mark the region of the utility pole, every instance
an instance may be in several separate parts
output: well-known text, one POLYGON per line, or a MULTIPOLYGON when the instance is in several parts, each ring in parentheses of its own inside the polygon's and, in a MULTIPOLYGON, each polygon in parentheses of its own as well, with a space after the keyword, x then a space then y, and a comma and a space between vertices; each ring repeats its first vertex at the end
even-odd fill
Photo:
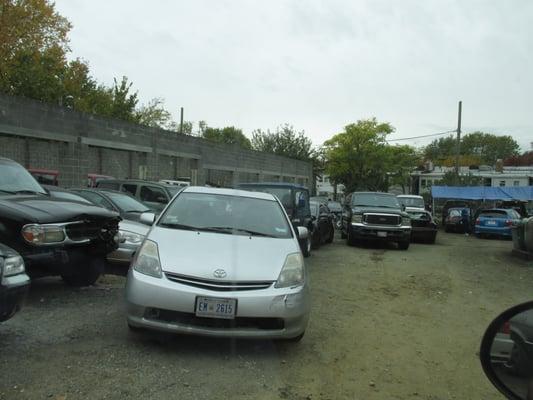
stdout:
POLYGON ((457 185, 459 181, 459 167, 460 151, 461 129, 462 107, 462 101, 459 101, 458 106, 458 113, 457 134, 456 156, 455 163, 455 184, 457 185))
POLYGON ((183 125, 184 113, 184 109, 182 106, 180 109, 180 122, 179 133, 182 134, 183 134, 183 125))

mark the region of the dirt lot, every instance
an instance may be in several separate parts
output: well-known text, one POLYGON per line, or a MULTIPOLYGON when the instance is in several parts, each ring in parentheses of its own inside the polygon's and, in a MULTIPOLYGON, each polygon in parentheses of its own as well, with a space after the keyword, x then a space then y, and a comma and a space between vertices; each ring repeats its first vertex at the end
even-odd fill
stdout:
POLYGON ((308 263, 312 280, 313 306, 310 325, 302 342, 295 345, 268 342, 217 340, 190 337, 140 336, 129 333, 124 320, 123 303, 124 277, 105 276, 97 286, 81 290, 66 287, 59 279, 48 279, 35 282, 26 307, 16 317, 0 326, 0 399, 166 399, 170 398, 219 399, 255 398, 262 399, 493 399, 501 398, 484 377, 477 358, 478 345, 485 328, 494 316, 506 307, 533 298, 533 265, 510 257, 511 242, 478 239, 440 232, 436 245, 415 244, 406 252, 384 247, 349 248, 340 240, 315 252, 308 263))

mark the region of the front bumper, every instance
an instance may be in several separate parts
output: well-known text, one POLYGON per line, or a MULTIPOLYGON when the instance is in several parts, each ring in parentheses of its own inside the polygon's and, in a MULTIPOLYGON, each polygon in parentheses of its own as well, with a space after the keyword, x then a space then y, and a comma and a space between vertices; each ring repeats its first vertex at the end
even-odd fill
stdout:
POLYGON ((125 266, 129 266, 132 260, 135 253, 138 249, 139 246, 137 245, 120 244, 118 248, 112 252, 107 255, 107 260, 112 263, 116 264, 120 264, 125 266))
POLYGON ((20 274, 10 277, 4 277, 0 284, 0 322, 11 318, 15 313, 19 311, 27 295, 30 281, 28 276, 25 274, 20 274))
POLYGON ((361 223, 352 222, 350 226, 351 232, 351 236, 356 239, 366 239, 390 241, 406 241, 410 240, 411 230, 411 226, 407 226, 369 225, 361 223))
POLYGON ((304 332, 308 323, 310 308, 310 295, 307 283, 302 287, 278 289, 272 287, 258 290, 225 292, 202 289, 171 281, 165 277, 155 278, 139 273, 130 267, 126 287, 127 321, 131 326, 175 333, 222 337, 269 339, 286 339, 296 337, 304 332), (237 299, 237 309, 235 321, 227 324, 216 324, 217 320, 195 317, 196 296, 205 296, 237 299))

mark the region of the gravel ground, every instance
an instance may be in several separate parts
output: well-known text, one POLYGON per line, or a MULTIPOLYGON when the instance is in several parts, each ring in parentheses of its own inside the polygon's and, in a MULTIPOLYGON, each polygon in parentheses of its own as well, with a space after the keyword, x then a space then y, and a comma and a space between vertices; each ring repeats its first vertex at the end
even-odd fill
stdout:
POLYGON ((95 287, 73 290, 54 277, 34 282, 27 304, 17 316, 0 326, 0 399, 159 399, 180 398, 203 399, 429 399, 502 399, 484 376, 477 355, 480 339, 491 319, 508 306, 531 299, 532 264, 511 257, 511 242, 440 233, 435 245, 413 244, 407 252, 388 247, 348 247, 339 239, 315 252, 308 261, 312 282, 313 306, 310 324, 305 337, 300 344, 283 344, 266 341, 237 341, 161 335, 136 335, 129 332, 125 323, 123 301, 124 277, 104 276, 95 287))

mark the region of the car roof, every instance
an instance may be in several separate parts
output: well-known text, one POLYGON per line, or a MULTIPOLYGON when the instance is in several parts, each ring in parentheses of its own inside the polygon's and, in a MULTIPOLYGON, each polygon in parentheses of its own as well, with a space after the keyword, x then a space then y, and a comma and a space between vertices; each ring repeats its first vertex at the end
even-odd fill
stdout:
POLYGON ((164 187, 172 187, 175 185, 170 185, 163 183, 162 183, 155 181, 151 181, 139 179, 103 179, 98 182, 98 184, 105 183, 112 183, 125 184, 129 183, 134 184, 147 184, 159 186, 164 187))
POLYGON ((258 182, 254 183, 240 183, 236 186, 249 187, 260 187, 262 186, 273 187, 298 188, 308 190, 306 186, 299 184, 283 182, 258 182))
POLYGON ((356 195, 357 194, 364 194, 385 195, 393 197, 397 197, 395 195, 391 193, 381 192, 374 192, 366 191, 363 191, 359 192, 353 192, 352 194, 356 195))
POLYGON ((244 197, 259 199, 275 201, 275 197, 271 194, 262 192, 253 192, 244 190, 223 188, 218 188, 198 186, 188 186, 181 191, 181 193, 192 193, 213 194, 233 196, 244 197))

